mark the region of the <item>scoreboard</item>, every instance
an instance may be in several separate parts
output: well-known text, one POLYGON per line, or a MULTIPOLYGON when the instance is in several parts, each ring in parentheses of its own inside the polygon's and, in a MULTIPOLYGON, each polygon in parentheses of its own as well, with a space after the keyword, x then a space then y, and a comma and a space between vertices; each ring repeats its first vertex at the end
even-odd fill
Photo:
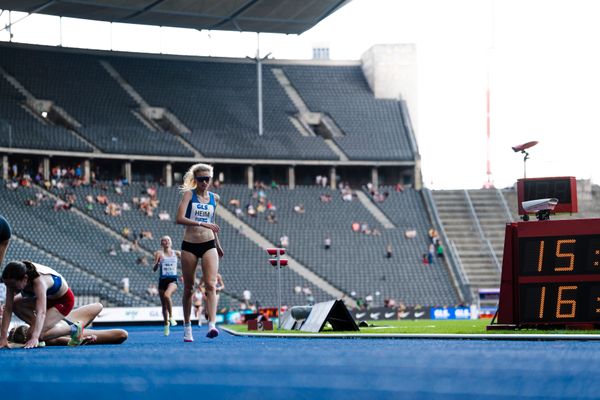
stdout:
POLYGON ((509 223, 506 227, 499 302, 496 325, 496 329, 500 327, 557 326, 600 325, 600 219, 577 219, 575 220, 521 222, 509 223))

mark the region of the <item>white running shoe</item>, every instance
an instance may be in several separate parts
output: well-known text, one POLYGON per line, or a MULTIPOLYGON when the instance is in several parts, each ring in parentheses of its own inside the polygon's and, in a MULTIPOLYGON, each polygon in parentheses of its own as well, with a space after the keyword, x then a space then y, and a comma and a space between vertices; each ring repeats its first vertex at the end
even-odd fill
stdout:
POLYGON ((184 339, 183 337, 184 342, 192 342, 194 341, 192 333, 192 328, 191 324, 184 324, 184 339))

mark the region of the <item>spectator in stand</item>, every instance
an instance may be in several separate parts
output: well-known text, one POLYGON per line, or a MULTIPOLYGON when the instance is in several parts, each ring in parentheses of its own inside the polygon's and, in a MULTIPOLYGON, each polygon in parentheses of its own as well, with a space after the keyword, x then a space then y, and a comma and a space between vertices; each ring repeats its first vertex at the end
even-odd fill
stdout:
POLYGON ((386 247, 386 258, 392 258, 393 252, 392 246, 389 242, 386 247))
POLYGON ((328 203, 332 201, 332 196, 329 194, 321 194, 320 197, 320 201, 324 203, 328 203))
POLYGON ((331 248, 332 240, 330 236, 328 235, 324 240, 324 246, 325 250, 329 250, 331 248))
POLYGON ((205 304, 206 298, 204 288, 201 281, 198 281, 195 286, 196 288, 193 295, 193 299, 194 315, 198 321, 198 326, 202 326, 202 319, 204 318, 203 307, 204 302, 205 304))
POLYGON ((269 212, 266 217, 267 222, 273 224, 278 222, 276 216, 273 212, 269 212))
POLYGON ((249 308, 250 307, 251 295, 252 297, 250 290, 246 288, 243 291, 242 296, 245 306, 249 308))
POLYGON ((55 212, 61 210, 63 210, 66 203, 61 197, 57 198, 53 207, 53 209, 55 212))
POLYGON ((154 296, 158 296, 159 292, 156 284, 149 284, 148 288, 147 289, 147 294, 154 297, 154 296))
POLYGON ((303 204, 297 204, 299 205, 295 205, 293 209, 296 214, 303 214, 305 213, 305 209, 303 204))
POLYGON ((428 260, 428 264, 432 265, 433 263, 434 256, 435 252, 435 247, 433 243, 431 243, 428 248, 428 252, 427 254, 428 260))
POLYGON ((225 289, 225 287, 224 282, 222 277, 221 274, 217 274, 217 279, 215 288, 216 290, 216 302, 218 306, 221 292, 225 289))
POLYGON ((137 258, 136 263, 141 266, 148 266, 148 261, 146 256, 144 255, 142 255, 137 258))
POLYGON ((279 242, 280 247, 285 248, 289 247, 289 240, 288 236, 284 234, 280 237, 279 242))
POLYGON ((428 256, 427 253, 423 253, 422 255, 422 259, 421 260, 423 265, 427 265, 429 264, 428 260, 428 256))
POLYGON ((436 247, 436 253, 438 258, 444 258, 444 249, 440 241, 438 239, 436 247))
POLYGON ((439 236, 437 232, 434 228, 430 228, 428 232, 428 235, 431 241, 431 243, 435 243, 439 240, 439 236))
POLYGON ((130 281, 128 277, 123 277, 121 280, 122 285, 122 289, 124 293, 129 293, 130 291, 130 281))
POLYGON ((120 244, 120 248, 122 252, 127 253, 131 251, 131 245, 127 242, 123 242, 120 244))

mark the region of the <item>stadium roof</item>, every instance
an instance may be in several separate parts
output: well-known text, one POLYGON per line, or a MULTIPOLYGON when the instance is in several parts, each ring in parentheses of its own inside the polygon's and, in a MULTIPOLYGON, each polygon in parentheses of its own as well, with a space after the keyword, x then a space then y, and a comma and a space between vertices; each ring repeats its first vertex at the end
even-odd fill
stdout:
POLYGON ((293 34, 299 34, 311 28, 327 16, 352 0, 0 0, 0 9, 103 21, 197 29, 261 32, 293 34))

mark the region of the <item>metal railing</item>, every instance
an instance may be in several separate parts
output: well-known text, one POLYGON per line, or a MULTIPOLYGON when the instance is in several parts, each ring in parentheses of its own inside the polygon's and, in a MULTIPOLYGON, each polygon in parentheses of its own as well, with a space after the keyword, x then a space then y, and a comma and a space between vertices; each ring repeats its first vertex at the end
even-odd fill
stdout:
POLYGON ((502 205, 508 222, 512 222, 513 221, 513 217, 509 207, 503 194, 501 190, 497 188, 496 189, 496 193, 502 205))
POLYGON ((501 266, 494 249, 489 240, 486 236, 483 230, 479 221, 479 218, 476 212, 469 194, 465 188, 464 190, 465 198, 469 207, 470 214, 478 232, 481 240, 486 246, 496 266, 498 271, 501 272, 501 266))
POLYGON ((471 285, 464 271, 463 265, 455 245, 449 238, 441 221, 438 210, 430 190, 425 188, 420 191, 424 194, 424 198, 430 218, 432 221, 444 243, 448 245, 448 250, 446 259, 450 268, 449 268, 456 287, 457 287, 462 301, 471 304, 473 301, 471 285))

